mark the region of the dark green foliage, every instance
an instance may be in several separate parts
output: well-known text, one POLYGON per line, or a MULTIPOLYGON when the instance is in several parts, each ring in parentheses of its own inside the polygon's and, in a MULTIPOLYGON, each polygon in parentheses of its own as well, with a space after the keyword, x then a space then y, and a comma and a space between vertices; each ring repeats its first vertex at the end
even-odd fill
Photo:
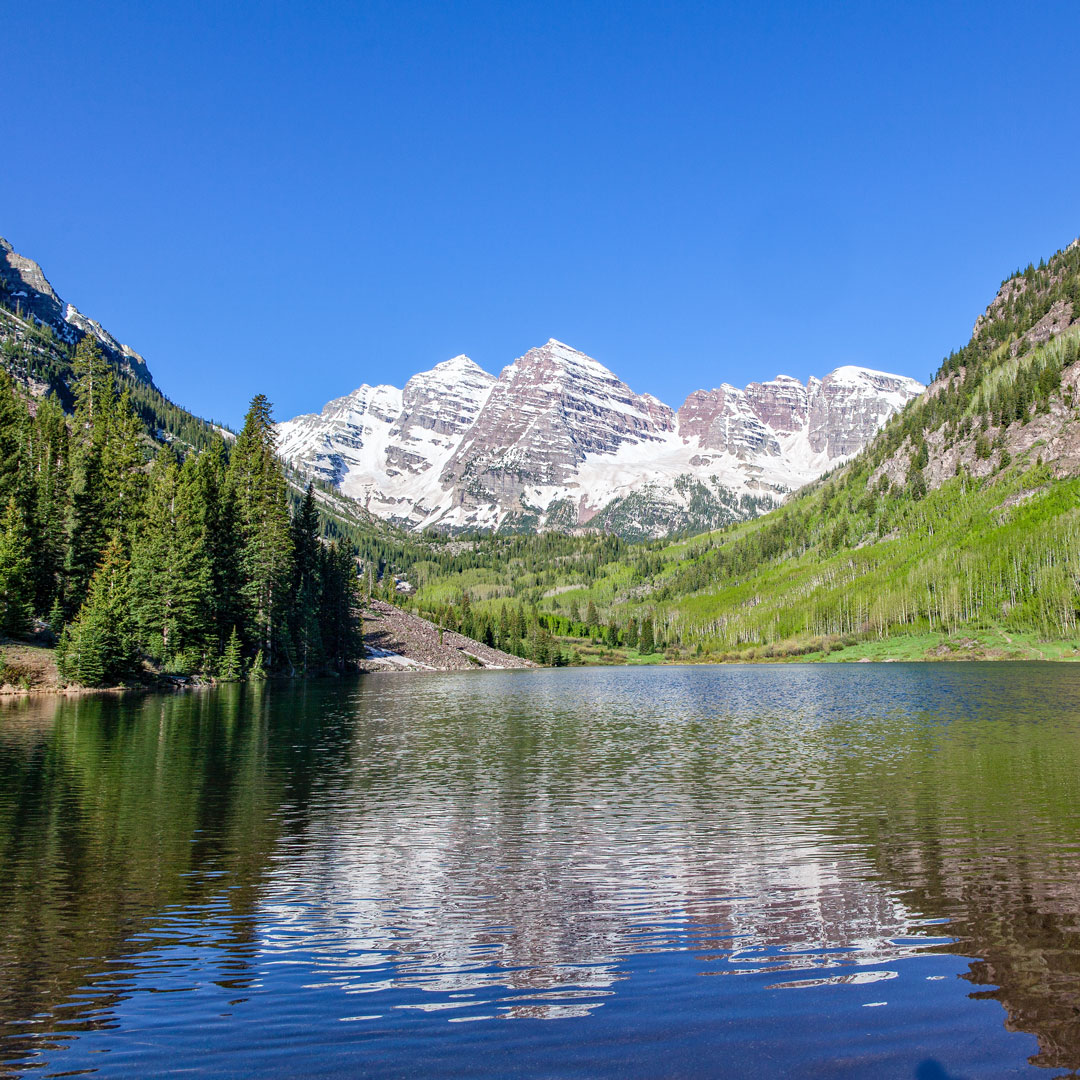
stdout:
POLYGON ((641 655, 650 655, 654 653, 655 649, 654 627, 652 618, 647 616, 642 619, 640 628, 638 650, 641 655))
POLYGON ((166 447, 155 461, 150 474, 149 490, 132 547, 132 607, 144 651, 162 661, 184 651, 204 652, 211 637, 213 608, 212 579, 193 461, 180 468, 172 451, 166 447))
POLYGON ((64 628, 58 645, 57 660, 61 678, 90 686, 115 685, 129 678, 137 668, 139 654, 135 624, 131 612, 130 564, 123 554, 121 542, 115 537, 108 545, 90 583, 89 593, 75 619, 64 628))
POLYGON ((0 371, 0 487, 8 494, 0 528, 0 631, 14 635, 30 631, 32 614, 47 614, 51 632, 59 639, 63 678, 89 685, 119 682, 137 675, 141 656, 176 674, 210 673, 224 649, 230 671, 243 669, 243 657, 261 649, 263 673, 293 673, 295 656, 304 675, 349 668, 362 651, 358 624, 356 561, 345 541, 328 543, 312 490, 291 522, 284 469, 273 453, 273 427, 266 399, 256 398, 246 431, 231 456, 222 438, 182 462, 170 446, 160 447, 141 426, 128 389, 121 389, 93 339, 86 338, 74 353, 73 417, 67 418, 55 397, 37 401, 34 414, 8 378, 0 371))
POLYGON ((242 584, 240 591, 244 613, 243 634, 248 641, 257 643, 269 668, 285 663, 289 651, 286 636, 286 616, 293 550, 285 480, 275 452, 276 438, 268 400, 258 394, 252 401, 242 430, 231 453, 228 475, 228 491, 235 504, 239 541, 237 560, 242 584))
POLYGON ((32 615, 34 594, 31 552, 31 539, 22 512, 11 494, 0 522, 0 631, 9 635, 17 635, 28 631, 32 615))
POLYGON ((219 680, 227 682, 239 681, 243 676, 243 665, 242 646, 235 625, 232 630, 221 659, 218 675, 219 680))

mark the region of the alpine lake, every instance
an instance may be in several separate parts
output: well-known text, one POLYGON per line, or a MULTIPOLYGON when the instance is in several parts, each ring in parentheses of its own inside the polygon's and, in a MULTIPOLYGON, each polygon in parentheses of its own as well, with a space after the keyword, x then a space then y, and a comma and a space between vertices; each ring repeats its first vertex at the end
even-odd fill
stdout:
POLYGON ((1071 1075, 1080 1064, 1080 667, 1034 663, 608 668, 376 676, 287 686, 236 686, 163 696, 16 699, 0 708, 0 1075, 35 1077, 902 1077, 930 1080, 1071 1075))

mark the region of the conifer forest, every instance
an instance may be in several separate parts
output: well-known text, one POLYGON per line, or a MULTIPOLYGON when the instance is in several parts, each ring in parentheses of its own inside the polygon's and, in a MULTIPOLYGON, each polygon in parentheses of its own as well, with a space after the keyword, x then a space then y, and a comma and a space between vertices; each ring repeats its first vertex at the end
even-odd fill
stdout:
POLYGON ((56 643, 58 672, 64 681, 91 687, 129 683, 150 671, 223 680, 345 671, 361 652, 356 606, 356 564, 353 550, 345 542, 325 541, 311 486, 292 515, 283 465, 278 461, 269 401, 258 395, 252 401, 242 431, 231 443, 219 434, 184 453, 152 440, 126 386, 122 388, 93 337, 85 336, 75 348, 72 364, 70 416, 56 394, 28 400, 5 370, 0 376, 0 631, 13 638, 28 633, 37 619, 56 643))

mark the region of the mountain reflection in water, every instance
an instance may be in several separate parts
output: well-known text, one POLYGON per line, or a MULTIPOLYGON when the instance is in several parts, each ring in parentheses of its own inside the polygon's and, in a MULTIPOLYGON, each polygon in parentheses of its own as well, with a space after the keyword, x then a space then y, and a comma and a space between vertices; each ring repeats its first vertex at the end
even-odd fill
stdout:
POLYGON ((1080 670, 1058 665, 682 668, 370 677, 358 683, 264 690, 238 687, 174 697, 18 701, 0 711, 0 1034, 11 1073, 91 1069, 113 1076, 151 1073, 205 1041, 204 1075, 248 1075, 239 1062, 257 1046, 259 1075, 289 1075, 304 1038, 308 1065, 393 1076, 439 1068, 448 1075, 656 1075, 716 1075, 699 1049, 778 1075, 801 1061, 808 1075, 1020 1075, 1032 1065, 1067 1070, 1080 1066, 1080 670), (484 1026, 487 1018, 572 1020, 568 1026, 484 1026), (654 1058, 623 1059, 618 1048, 646 1035, 654 1058))

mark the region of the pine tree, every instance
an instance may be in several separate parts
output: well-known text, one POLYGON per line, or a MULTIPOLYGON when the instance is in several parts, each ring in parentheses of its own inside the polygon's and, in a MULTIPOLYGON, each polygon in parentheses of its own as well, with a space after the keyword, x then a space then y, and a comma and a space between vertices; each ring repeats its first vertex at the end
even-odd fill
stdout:
POLYGON ((293 573, 290 601, 290 633, 296 649, 297 659, 301 673, 306 675, 323 667, 325 660, 319 617, 322 598, 321 547, 319 536, 319 524, 313 485, 309 482, 303 501, 292 523, 293 573))
POLYGON ((66 417, 56 396, 51 394, 38 403, 30 434, 29 452, 32 483, 34 487, 32 531, 34 547, 34 570, 36 605, 37 611, 48 611, 61 594, 61 579, 67 546, 66 523, 69 492, 69 436, 66 417))
POLYGON ((233 629, 242 623, 244 615, 239 566, 239 530, 237 525, 234 495, 227 482, 227 464, 224 440, 218 437, 196 460, 189 456, 183 468, 193 471, 190 489, 193 511, 201 521, 211 573, 211 621, 218 648, 222 647, 233 629))
POLYGON ((599 627, 599 620, 597 610, 594 602, 590 599, 587 606, 585 624, 587 630, 590 634, 596 631, 599 627))
POLYGON ((140 515, 140 505, 145 492, 144 456, 140 447, 142 427, 131 406, 130 391, 126 389, 120 396, 106 397, 102 404, 104 429, 101 453, 101 476, 104 494, 104 511, 108 530, 129 539, 140 515))
POLYGON ((292 544, 286 485, 282 469, 275 455, 276 438, 268 400, 261 393, 252 400, 243 428, 232 451, 228 476, 229 485, 235 504, 239 535, 238 562, 245 613, 246 639, 258 644, 266 663, 273 669, 286 660, 285 617, 292 558, 292 544))
POLYGON ((631 617, 628 622, 625 634, 625 644, 628 649, 636 649, 638 646, 638 625, 637 618, 631 617))
POLYGON ((651 655, 655 651, 653 622, 651 617, 644 617, 641 621, 639 637, 639 646, 638 650, 641 655, 651 655))
POLYGON ((167 447, 160 452, 151 470, 150 487, 132 551, 132 608, 144 649, 162 661, 183 651, 202 648, 210 630, 212 576, 202 524, 194 502, 192 469, 184 471, 185 483, 173 452, 167 447))
POLYGON ((57 664, 62 678, 88 686, 111 685, 122 681, 136 670, 138 659, 137 637, 130 611, 131 598, 129 564, 124 556, 120 540, 114 537, 107 546, 100 564, 92 577, 87 598, 74 621, 64 627, 57 650, 57 664))
POLYGON ((251 666, 248 677, 250 681, 261 682, 267 680, 268 674, 264 660, 262 649, 259 649, 256 654, 251 666))
POLYGON ((9 499, 14 497, 23 498, 23 457, 25 449, 28 414, 26 408, 17 398, 12 379, 6 371, 0 370, 0 505, 5 505, 9 499))
POLYGON ((9 635, 18 635, 29 629, 33 607, 34 589, 31 554, 31 542, 22 513, 12 494, 8 500, 0 526, 0 630, 9 635))
POLYGON ((219 680, 225 682, 234 682, 240 680, 243 675, 242 646, 235 626, 234 625, 224 651, 220 667, 219 680))

